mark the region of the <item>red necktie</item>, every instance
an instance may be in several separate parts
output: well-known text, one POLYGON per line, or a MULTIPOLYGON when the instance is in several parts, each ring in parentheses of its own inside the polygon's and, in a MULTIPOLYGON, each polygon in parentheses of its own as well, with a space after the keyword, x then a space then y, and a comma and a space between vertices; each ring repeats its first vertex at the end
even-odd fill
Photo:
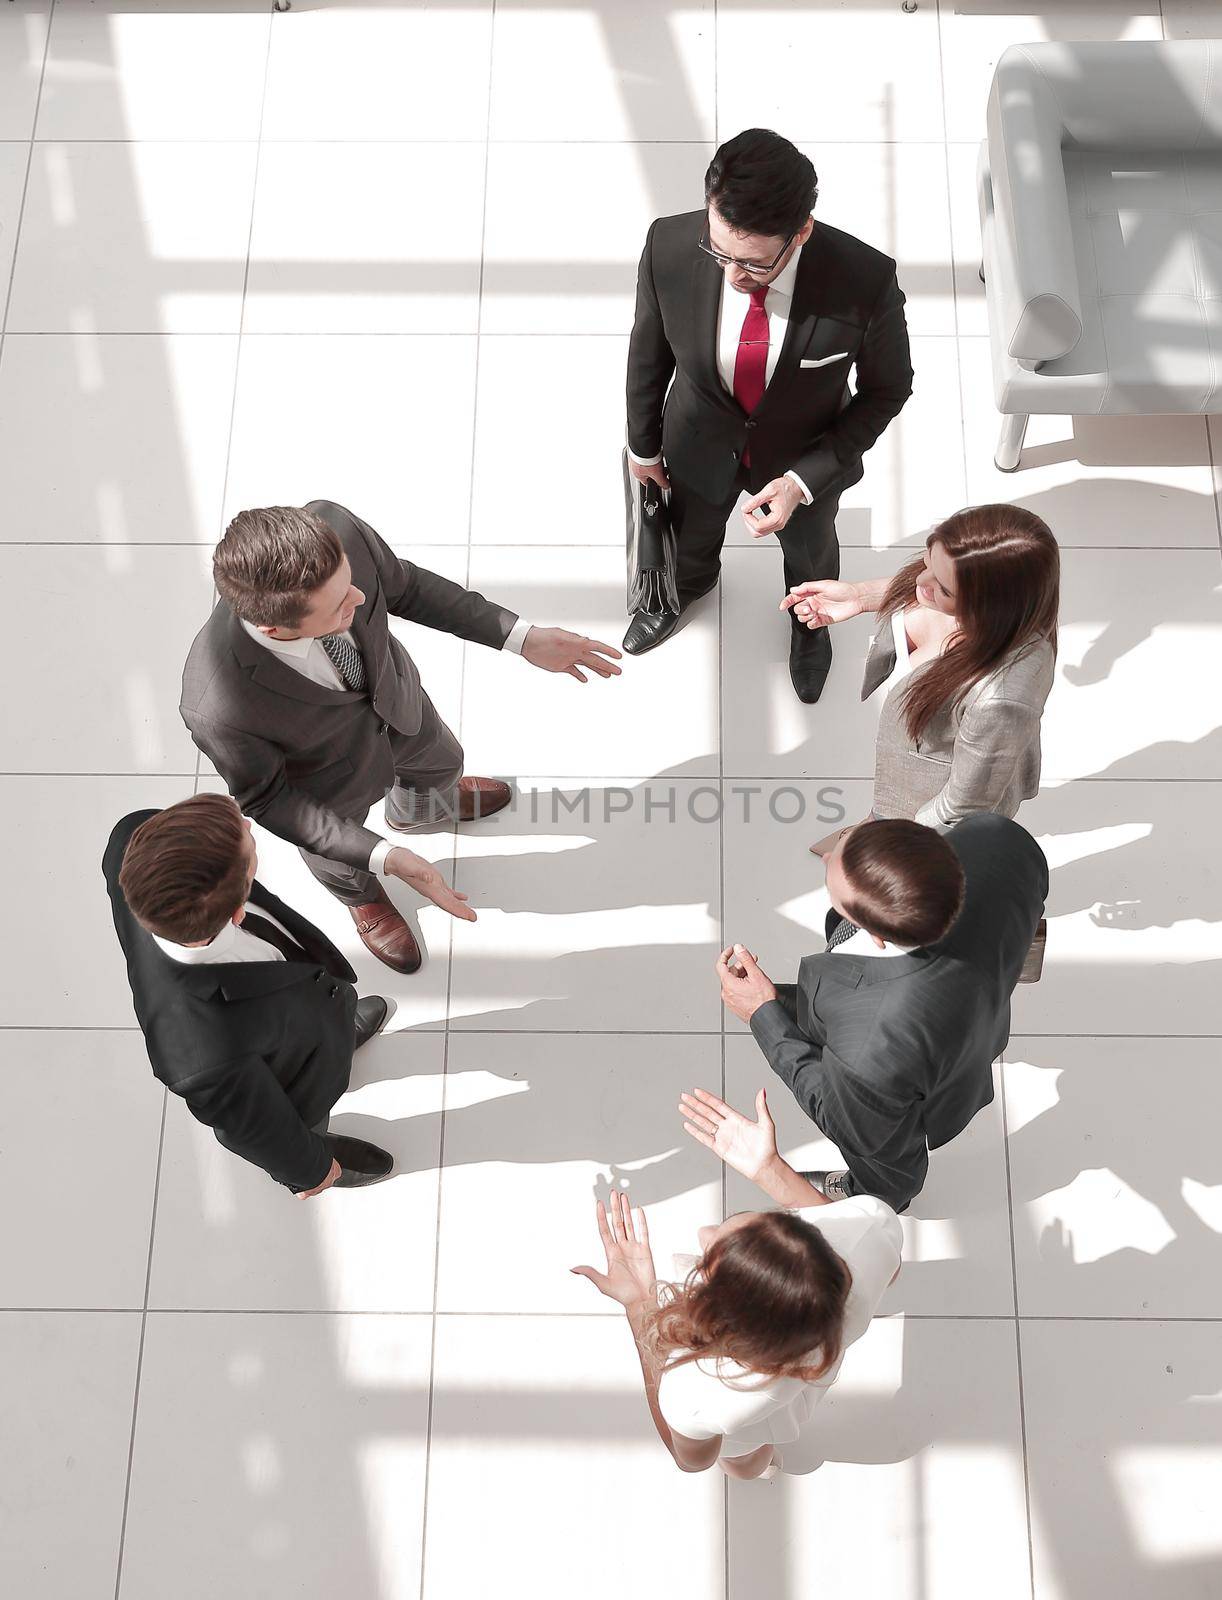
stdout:
MULTIPOLYGON (((764 307, 768 289, 764 286, 750 292, 750 303, 743 321, 735 364, 733 390, 735 400, 749 416, 754 411, 765 393, 769 340, 768 318, 764 307)), ((744 448, 741 463, 745 466, 749 464, 749 449, 744 448)))

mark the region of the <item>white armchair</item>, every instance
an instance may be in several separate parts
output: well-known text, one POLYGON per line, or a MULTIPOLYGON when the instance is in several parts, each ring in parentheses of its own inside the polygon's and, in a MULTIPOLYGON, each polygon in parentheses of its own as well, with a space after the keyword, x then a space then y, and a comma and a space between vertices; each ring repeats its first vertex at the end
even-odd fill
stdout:
POLYGON ((1222 41, 1049 44, 1010 46, 996 65, 978 168, 978 190, 995 399, 1003 420, 995 464, 1007 472, 1018 467, 1029 415, 1205 413, 1222 410, 1222 41))

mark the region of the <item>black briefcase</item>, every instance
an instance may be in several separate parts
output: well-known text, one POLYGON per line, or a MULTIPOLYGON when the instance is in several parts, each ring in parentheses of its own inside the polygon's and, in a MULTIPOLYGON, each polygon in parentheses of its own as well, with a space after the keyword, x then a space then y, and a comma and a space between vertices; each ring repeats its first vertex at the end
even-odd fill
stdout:
POLYGON ((626 520, 627 607, 628 613, 679 611, 677 579, 677 539, 670 520, 666 495, 655 482, 641 483, 630 473, 627 449, 622 454, 626 520))

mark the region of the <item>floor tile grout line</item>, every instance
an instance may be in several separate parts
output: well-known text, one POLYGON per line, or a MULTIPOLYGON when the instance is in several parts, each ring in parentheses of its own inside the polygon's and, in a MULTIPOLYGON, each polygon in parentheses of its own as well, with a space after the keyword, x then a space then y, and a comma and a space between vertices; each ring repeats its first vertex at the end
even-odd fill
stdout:
POLYGON ((1009 1144, 1006 1054, 1004 1048, 998 1060, 998 1075, 1001 1102, 1002 1138, 1006 1184, 1008 1232, 1009 1241, 1019 1419, 1020 1443, 1023 1473, 1030 1593, 1031 1600, 1035 1600, 1034 1556, 1031 1505, 1030 1469, 1025 1408, 1020 1317, 1020 1301, 1018 1285, 1012 1175, 1009 1144))
MULTIPOLYGON (((419 1567, 419 1597, 425 1599, 429 1498, 431 1475, 437 1344, 441 1235, 444 1198, 445 1144, 448 1101, 448 1080, 454 964, 453 923, 449 928, 443 1043, 441 1116, 439 1122, 432 1308, 430 1335, 429 1378, 424 1449, 419 1567)), ((471 576, 476 451, 478 432, 485 268, 491 142, 491 119, 495 48, 496 0, 490 0, 487 59, 487 78, 479 256, 473 360, 471 426, 468 475, 465 587, 470 588, 471 576)), ((467 682, 465 648, 460 653, 458 694, 459 736, 462 740, 467 682)), ((452 826, 451 883, 457 890, 459 874, 458 821, 452 826)))
POLYGON ((936 26, 937 30, 941 105, 943 122, 943 148, 947 211, 948 245, 955 347, 955 361, 960 413, 960 436, 965 504, 969 496, 970 479, 968 457, 964 379, 962 353, 962 332, 955 253, 953 191, 950 161, 950 143, 946 136, 948 130, 945 65, 942 31, 941 0, 936 0, 936 26))
MULTIPOLYGON (((275 13, 269 8, 267 15, 267 32, 258 128, 255 142, 255 158, 250 195, 250 209, 243 276, 236 336, 233 387, 218 519, 218 536, 223 533, 231 472, 242 354, 253 243, 253 235, 257 209, 267 89, 275 13)), ((214 589, 214 606, 218 598, 214 589)), ((197 771, 200 760, 197 753, 197 771)))
POLYGON ((149 1300, 155 1241, 155 1237, 169 1090, 163 1088, 163 1093, 151 1212, 143 1301, 140 1311, 140 1327, 134 1383, 123 1501, 120 1521, 114 1592, 114 1600, 119 1600, 121 1585, 133 1470, 143 1363, 149 1311, 149 1300))
POLYGON ((52 0, 47 15, 47 26, 28 140, 4 141, 28 146, 26 166, 13 234, 12 256, 4 298, 3 314, 0 318, 0 361, 2 357, 8 333, 7 323, 16 275, 22 228, 32 169, 37 125, 50 50, 51 37, 55 14, 56 0, 52 0))

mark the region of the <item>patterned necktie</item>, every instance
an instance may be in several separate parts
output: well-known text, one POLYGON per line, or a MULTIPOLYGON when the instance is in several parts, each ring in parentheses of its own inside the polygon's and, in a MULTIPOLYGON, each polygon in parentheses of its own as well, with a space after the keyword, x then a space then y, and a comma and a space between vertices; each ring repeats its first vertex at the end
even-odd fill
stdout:
POLYGON ((365 665, 360 652, 352 642, 342 634, 321 636, 319 641, 346 687, 355 692, 363 692, 367 684, 365 665))
MULTIPOLYGON (((735 400, 748 415, 755 411, 765 392, 769 344, 769 327, 765 304, 768 290, 765 286, 750 292, 750 303, 743 321, 734 372, 733 392, 735 400)), ((744 466, 749 465, 749 448, 744 448, 741 461, 744 466)))
POLYGON ((826 950, 830 952, 847 942, 859 930, 857 926, 845 917, 836 926, 826 944, 826 950))

